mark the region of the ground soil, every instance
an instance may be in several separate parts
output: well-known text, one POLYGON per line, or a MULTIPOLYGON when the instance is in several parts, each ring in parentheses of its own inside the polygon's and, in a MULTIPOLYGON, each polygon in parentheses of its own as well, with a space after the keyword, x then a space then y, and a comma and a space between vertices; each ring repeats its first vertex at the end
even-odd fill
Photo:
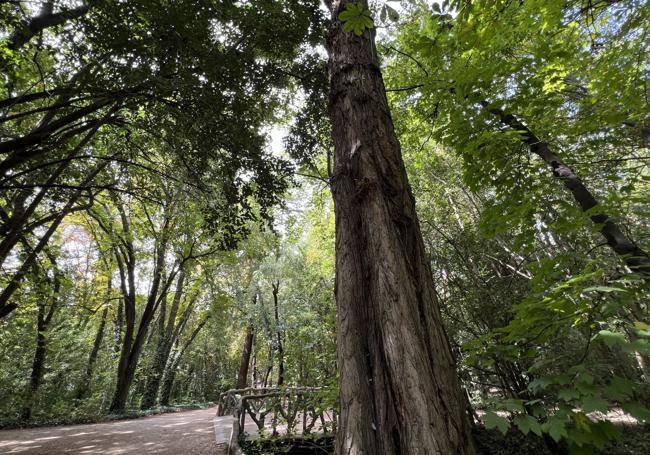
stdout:
POLYGON ((165 414, 131 420, 124 420, 106 423, 0 431, 0 454, 54 455, 67 454, 98 454, 113 455, 136 454, 213 455, 225 455, 225 450, 216 444, 213 418, 216 411, 215 407, 205 409, 165 414))

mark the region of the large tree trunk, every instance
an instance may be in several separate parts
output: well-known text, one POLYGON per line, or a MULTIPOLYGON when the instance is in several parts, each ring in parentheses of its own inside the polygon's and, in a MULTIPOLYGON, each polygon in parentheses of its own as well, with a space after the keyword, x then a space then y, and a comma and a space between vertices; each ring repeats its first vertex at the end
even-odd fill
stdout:
POLYGON ((333 16, 328 41, 330 84, 330 111, 335 149, 335 167, 332 183, 336 220, 336 295, 338 310, 337 333, 341 410, 336 446, 337 454, 461 454, 475 453, 462 390, 456 375, 455 363, 443 325, 411 193, 389 110, 374 43, 374 35, 367 29, 361 37, 343 31, 338 17, 349 0, 329 1, 328 5, 333 16))
MULTIPOLYGON (((129 373, 130 361, 130 357, 134 327, 134 322, 131 318, 127 316, 126 321, 126 328, 123 341, 120 352, 120 356, 118 364, 116 386, 112 402, 110 407, 110 411, 117 412, 123 411, 126 405, 129 389, 133 377, 134 367, 129 373)), ((126 304, 126 297, 125 304, 126 313, 129 313, 128 309, 131 304, 126 304)))
MULTIPOLYGON (((122 223, 122 228, 125 234, 123 244, 114 250, 120 276, 120 283, 124 313, 125 328, 121 344, 117 372, 116 387, 110 409, 118 412, 124 409, 128 395, 128 390, 130 383, 127 372, 135 327, 136 309, 135 268, 135 252, 129 235, 129 224, 124 210, 120 210, 120 216, 122 223)), ((106 227, 99 224, 110 236, 113 232, 106 227)), ((122 208, 118 204, 118 209, 122 208)))

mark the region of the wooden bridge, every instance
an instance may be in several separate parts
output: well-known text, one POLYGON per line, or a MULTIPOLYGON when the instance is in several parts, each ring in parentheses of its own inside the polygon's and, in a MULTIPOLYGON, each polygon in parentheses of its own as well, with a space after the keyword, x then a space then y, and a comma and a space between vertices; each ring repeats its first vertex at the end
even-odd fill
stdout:
POLYGON ((222 438, 227 440, 227 454, 232 455, 242 455, 247 448, 253 445, 268 446, 309 446, 330 444, 336 431, 337 413, 333 401, 322 388, 292 388, 257 388, 233 389, 221 394, 218 402, 217 415, 215 419, 215 432, 217 428, 217 421, 222 425, 230 419, 232 424, 229 436, 222 431, 222 438))

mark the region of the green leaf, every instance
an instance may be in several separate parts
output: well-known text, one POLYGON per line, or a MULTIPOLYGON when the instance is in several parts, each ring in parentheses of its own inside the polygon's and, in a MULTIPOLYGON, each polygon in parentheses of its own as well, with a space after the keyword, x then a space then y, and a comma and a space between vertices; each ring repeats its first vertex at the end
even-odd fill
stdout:
POLYGON ((650 324, 640 321, 635 321, 634 324, 635 329, 636 329, 639 331, 650 331, 650 324))
POLYGON ((609 421, 597 421, 594 425, 591 432, 597 432, 603 435, 605 439, 609 440, 618 439, 620 436, 620 432, 616 425, 609 421))
POLYGON ((575 423, 577 428, 584 432, 591 432, 592 421, 582 412, 578 412, 573 415, 573 419, 575 423))
POLYGON ((643 423, 650 422, 650 410, 640 403, 636 401, 625 403, 621 406, 624 411, 628 413, 638 420, 643 423))
POLYGON ((618 332, 614 332, 607 330, 601 330, 594 336, 594 340, 604 341, 607 345, 611 346, 623 343, 627 342, 626 341, 624 334, 618 332))
POLYGON ((553 384, 553 382, 551 378, 545 377, 541 377, 536 379, 535 379, 529 383, 528 388, 531 392, 537 392, 541 391, 545 389, 549 386, 553 384))
POLYGON ((375 26, 370 15, 370 10, 363 7, 363 5, 359 3, 348 3, 346 6, 346 10, 339 14, 339 19, 343 24, 342 28, 345 33, 352 32, 359 37, 364 33, 365 29, 371 29, 375 26))
POLYGON ((542 434, 542 428, 538 421, 533 417, 529 415, 519 415, 514 418, 515 425, 525 434, 528 434, 529 431, 531 431, 540 437, 542 434))
POLYGON ((496 428, 504 434, 508 431, 510 425, 509 421, 505 418, 497 415, 496 413, 489 411, 482 419, 485 425, 488 429, 496 428))
POLYGON ((578 390, 571 388, 562 388, 558 393, 558 398, 568 402, 574 399, 576 399, 580 397, 580 393, 578 390))
POLYGON ((634 382, 627 379, 615 376, 611 380, 609 385, 605 389, 605 393, 607 397, 613 400, 620 401, 624 401, 632 395, 636 388, 636 384, 634 382))
POLYGON ((581 400, 581 406, 582 410, 586 413, 597 411, 602 412, 607 412, 609 407, 607 401, 603 399, 595 397, 586 397, 581 400))
POLYGON ((542 426, 543 431, 548 433, 557 443, 563 438, 567 436, 566 421, 562 418, 555 417, 552 417, 545 423, 542 426))
POLYGON ((504 400, 499 403, 499 407, 510 411, 514 411, 523 412, 524 410, 524 400, 516 399, 508 399, 504 400))

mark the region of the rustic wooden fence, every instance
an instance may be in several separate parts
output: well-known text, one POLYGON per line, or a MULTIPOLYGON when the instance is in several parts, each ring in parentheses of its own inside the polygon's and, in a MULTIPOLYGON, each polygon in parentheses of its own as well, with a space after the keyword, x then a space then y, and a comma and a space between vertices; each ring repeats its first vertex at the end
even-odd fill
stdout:
POLYGON ((230 440, 229 454, 241 454, 240 443, 252 440, 263 441, 273 439, 303 439, 311 437, 332 435, 336 432, 337 412, 320 388, 301 388, 260 388, 234 389, 221 394, 217 410, 218 415, 233 415, 233 428, 230 440))

